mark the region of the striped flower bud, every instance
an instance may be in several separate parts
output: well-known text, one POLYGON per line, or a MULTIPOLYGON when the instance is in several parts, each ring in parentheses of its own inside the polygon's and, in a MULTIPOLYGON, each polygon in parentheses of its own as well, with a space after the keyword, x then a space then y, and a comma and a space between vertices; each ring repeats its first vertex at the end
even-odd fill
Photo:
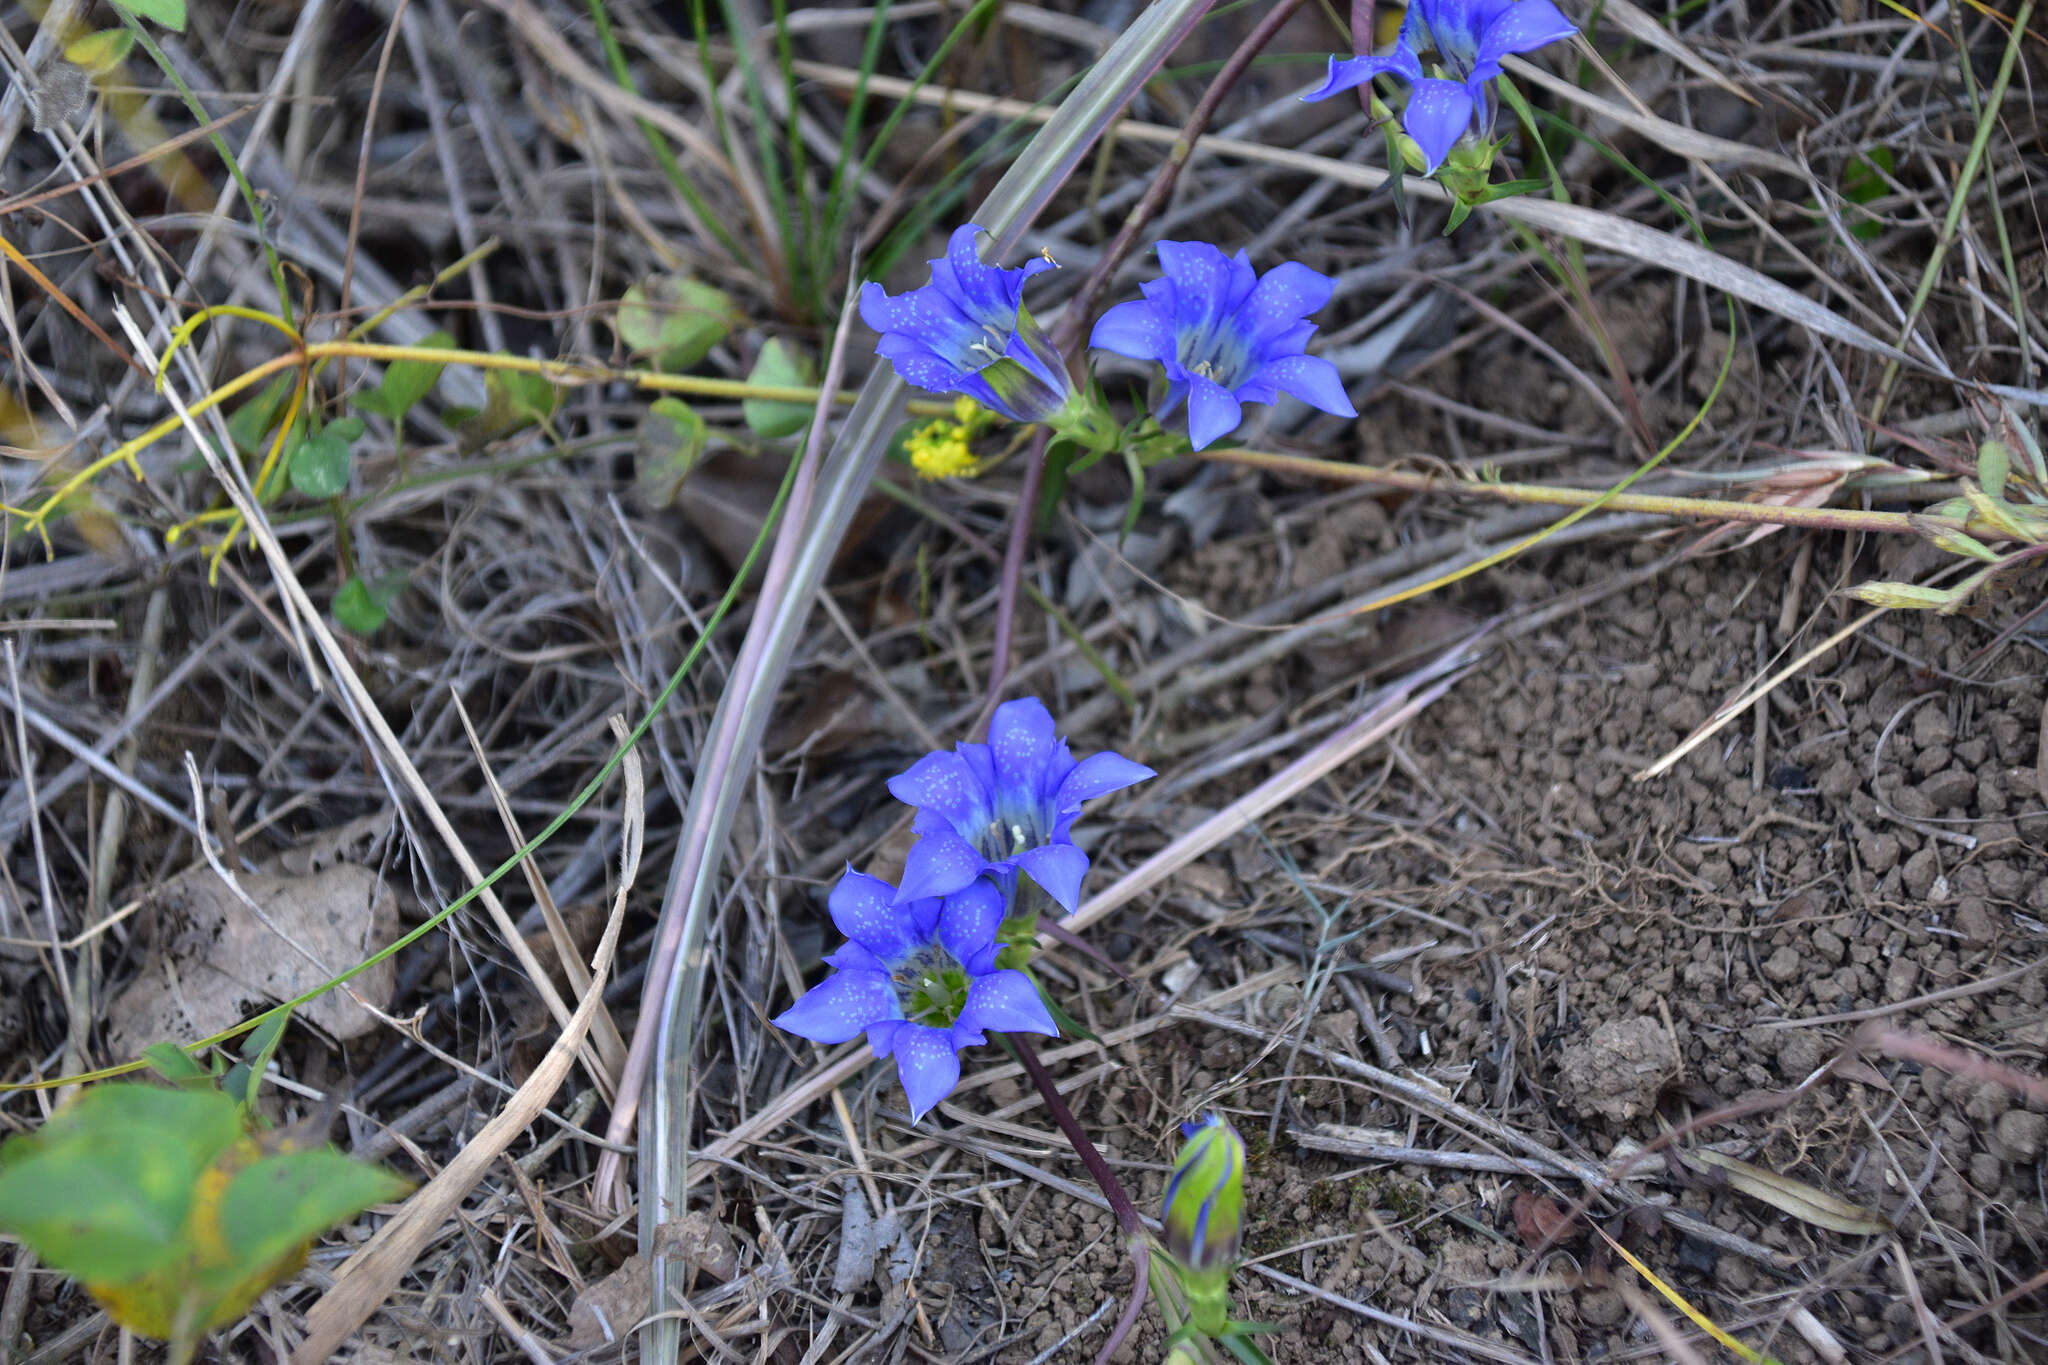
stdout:
POLYGON ((1211 1112, 1181 1127, 1185 1141, 1165 1193, 1163 1216, 1165 1247, 1187 1275, 1206 1279, 1213 1276, 1225 1282, 1237 1258, 1243 1218, 1242 1179, 1246 1163, 1243 1141, 1224 1118, 1211 1112))

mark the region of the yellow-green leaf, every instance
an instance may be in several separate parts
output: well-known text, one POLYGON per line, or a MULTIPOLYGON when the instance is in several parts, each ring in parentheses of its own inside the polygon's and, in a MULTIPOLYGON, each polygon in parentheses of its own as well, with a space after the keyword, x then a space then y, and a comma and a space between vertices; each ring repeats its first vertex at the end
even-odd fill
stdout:
POLYGON ((87 34, 68 43, 64 50, 65 60, 94 75, 104 75, 118 68, 133 48, 134 33, 124 28, 102 30, 87 34))
POLYGON ((686 401, 667 395, 654 401, 640 423, 635 448, 635 474, 649 506, 666 506, 673 501, 680 486, 708 448, 709 429, 704 419, 686 401))
MULTIPOLYGON (((763 346, 749 377, 749 383, 771 387, 808 387, 816 382, 816 371, 810 357, 780 338, 770 338, 763 346)), ((811 420, 813 404, 774 400, 746 399, 742 405, 744 421, 757 435, 770 439, 790 436, 802 430, 811 420)))
POLYGON ((693 367, 731 331, 738 317, 731 298, 722 290, 684 275, 652 275, 626 291, 614 322, 620 338, 633 353, 653 356, 656 368, 674 373, 693 367))

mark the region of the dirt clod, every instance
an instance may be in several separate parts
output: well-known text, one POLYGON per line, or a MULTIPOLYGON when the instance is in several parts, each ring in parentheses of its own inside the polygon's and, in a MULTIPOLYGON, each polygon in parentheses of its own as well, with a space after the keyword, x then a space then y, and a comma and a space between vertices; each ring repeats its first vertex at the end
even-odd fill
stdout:
POLYGON ((1601 1116, 1613 1122, 1626 1122, 1649 1110, 1665 1085, 1678 1074, 1681 1059, 1668 1031, 1654 1018, 1640 1016, 1606 1022, 1588 1040, 1565 1049, 1559 1079, 1573 1109, 1583 1117, 1601 1116))

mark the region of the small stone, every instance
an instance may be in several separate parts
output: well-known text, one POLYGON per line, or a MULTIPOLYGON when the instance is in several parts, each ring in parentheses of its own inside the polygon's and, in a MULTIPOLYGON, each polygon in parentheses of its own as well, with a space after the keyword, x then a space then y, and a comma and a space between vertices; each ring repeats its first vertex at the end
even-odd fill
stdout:
POLYGON ((1814 953, 1819 959, 1832 963, 1840 963, 1846 950, 1846 945, 1841 938, 1829 930, 1824 928, 1813 931, 1810 942, 1814 953))
POLYGON ((1950 767, 1929 778, 1919 786, 1919 791, 1936 809, 1966 806, 1976 794, 1977 782, 1975 775, 1959 767, 1950 767))
POLYGON ((1991 1152, 1979 1151, 1970 1158, 1968 1171, 1971 1184, 1986 1195, 1995 1194, 1999 1187, 2004 1164, 1991 1152))
POLYGON ((1908 999, 1913 995, 1918 985, 1921 972, 1920 963, 1909 958, 1902 958, 1892 963, 1886 974, 1884 991, 1887 1001, 1895 1003, 1908 999))
POLYGON ((1810 1032, 1796 1029, 1786 1031, 1778 1047, 1776 1061, 1781 1074, 1787 1082, 1796 1083, 1804 1080, 1821 1066, 1824 1051, 1820 1041, 1810 1032))
POLYGON ((2000 936, 2000 922, 1987 901, 1980 897, 1964 897, 1959 903, 1955 915, 1955 926, 1970 946, 1988 946, 1996 942, 2000 936))
POLYGON ((1800 954, 1789 945, 1776 950, 1762 966, 1762 974, 1774 984, 1785 985, 1796 979, 1802 974, 1804 963, 1800 954))
POLYGON ((2008 1160, 2021 1163, 2030 1162, 2037 1158, 2048 1143, 2048 1116, 2022 1109, 2011 1109, 1999 1118, 1994 1129, 1994 1148, 2008 1160))
POLYGON ((1916 899, 1926 899, 1940 873, 1938 857, 1931 845, 1921 849, 1907 859, 1901 873, 1903 888, 1916 899))
POLYGON ((1840 800, 1856 790, 1860 783, 1860 776, 1854 764, 1844 757, 1837 760, 1822 773, 1816 784, 1821 794, 1831 799, 1840 800))

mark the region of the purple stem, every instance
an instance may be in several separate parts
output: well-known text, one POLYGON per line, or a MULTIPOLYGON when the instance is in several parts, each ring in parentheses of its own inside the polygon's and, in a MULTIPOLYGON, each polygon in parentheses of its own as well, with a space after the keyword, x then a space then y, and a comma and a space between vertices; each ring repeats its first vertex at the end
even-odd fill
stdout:
POLYGON ((1132 1251, 1135 1260, 1133 1291, 1120 1320, 1097 1360, 1101 1365, 1129 1333, 1141 1309, 1149 1286, 1149 1243, 1141 1215, 1106 1160, 1093 1145, 1024 1035, 1010 1033, 1006 1038, 1037 1089, 1052 1116, 1103 1193, 1132 1251))
MULTIPOLYGON (((1278 0, 1226 61, 1192 111, 1169 159, 1159 168, 1141 201, 1131 209, 1114 240, 1064 310, 1051 338, 1054 348, 1067 358, 1071 370, 1079 358, 1077 346, 1097 296, 1133 247, 1144 226, 1166 205, 1181 172, 1220 105, 1247 68, 1301 4, 1303 0, 1278 0)), ((1031 448, 1005 551, 995 626, 995 648, 988 689, 989 705, 995 704, 1009 669, 1009 647, 1023 560, 1043 481, 1048 434, 1041 428, 1031 448)))
POLYGON ((1102 1191, 1125 1236, 1143 1238, 1145 1232, 1141 1216, 1113 1171, 1085 1133, 1024 1035, 1010 1034, 1008 1038, 1020 1061, 1041 1095, 1050 1113, 1102 1191))

